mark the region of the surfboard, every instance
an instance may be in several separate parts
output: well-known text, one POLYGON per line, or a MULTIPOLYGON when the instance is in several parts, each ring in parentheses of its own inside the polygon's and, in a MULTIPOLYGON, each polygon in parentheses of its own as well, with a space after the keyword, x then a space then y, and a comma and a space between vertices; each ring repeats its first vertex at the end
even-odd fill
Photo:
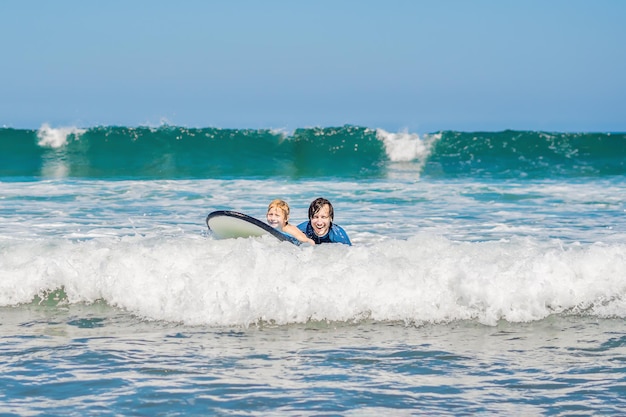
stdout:
POLYGON ((291 236, 284 234, 265 223, 255 218, 242 213, 231 211, 221 210, 212 212, 206 217, 206 223, 215 238, 221 239, 257 237, 268 235, 272 236, 281 241, 287 241, 297 245, 301 244, 297 239, 291 236))

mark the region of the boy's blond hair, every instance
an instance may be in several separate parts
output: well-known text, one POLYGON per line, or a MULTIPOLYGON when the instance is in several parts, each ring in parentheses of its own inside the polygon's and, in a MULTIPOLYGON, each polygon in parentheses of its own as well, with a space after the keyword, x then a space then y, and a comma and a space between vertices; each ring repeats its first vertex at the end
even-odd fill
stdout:
POLYGON ((268 209, 268 213, 272 208, 276 208, 282 211, 284 215, 285 219, 285 224, 289 223, 288 222, 290 212, 290 208, 288 204, 288 203, 283 200, 279 199, 275 199, 269 204, 268 209))

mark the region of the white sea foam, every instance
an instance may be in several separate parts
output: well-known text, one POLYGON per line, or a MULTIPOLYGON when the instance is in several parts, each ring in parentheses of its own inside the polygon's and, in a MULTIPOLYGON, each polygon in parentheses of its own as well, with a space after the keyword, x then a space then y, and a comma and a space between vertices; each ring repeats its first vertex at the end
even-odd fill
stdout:
POLYGON ((538 184, 392 181, 294 181, 274 180, 104 181, 50 180, 46 181, 0 183, 0 305, 28 304, 40 292, 64 287, 69 303, 92 302, 100 299, 149 319, 209 325, 248 325, 255 322, 300 323, 309 320, 351 321, 364 319, 416 323, 469 319, 490 325, 502 319, 514 322, 538 320, 556 312, 584 313, 604 317, 626 317, 624 272, 626 268, 626 226, 614 220, 623 217, 624 184, 611 181, 563 184, 549 181, 538 184), (304 220, 309 201, 323 192, 335 205, 335 220, 349 232, 354 247, 327 245, 307 249, 261 239, 213 241, 203 220, 211 210, 234 209, 262 219, 269 201, 276 197, 289 199, 294 223, 304 220))
POLYGON ((284 128, 273 128, 269 129, 272 134, 277 135, 281 137, 281 140, 284 140, 293 135, 293 131, 283 127, 284 128))
POLYGON ((601 316, 626 317, 626 306, 623 299, 626 288, 622 271, 626 270, 626 245, 599 245, 562 248, 557 244, 529 239, 518 239, 508 242, 455 242, 431 235, 418 235, 407 240, 393 240, 362 246, 327 245, 316 247, 299 247, 265 238, 217 241, 200 235, 175 238, 132 236, 120 238, 107 237, 78 242, 64 240, 0 242, 3 257, 0 266, 0 306, 29 303, 44 290, 64 288, 69 303, 90 302, 101 300, 149 319, 218 326, 267 322, 279 324, 301 323, 313 320, 350 322, 366 319, 378 321, 402 321, 413 324, 446 322, 452 320, 474 320, 492 326, 500 320, 519 322, 538 320, 556 313, 581 313, 601 316))
POLYGON ((72 135, 79 137, 87 130, 74 127, 66 127, 52 128, 47 124, 43 124, 39 129, 37 133, 38 141, 38 145, 42 147, 53 148, 60 148, 67 145, 68 138, 72 135))
POLYGON ((378 138, 383 141, 389 159, 394 162, 425 161, 430 154, 433 144, 442 137, 440 134, 426 135, 422 138, 417 134, 404 131, 393 133, 388 132, 382 129, 377 129, 376 132, 378 138))

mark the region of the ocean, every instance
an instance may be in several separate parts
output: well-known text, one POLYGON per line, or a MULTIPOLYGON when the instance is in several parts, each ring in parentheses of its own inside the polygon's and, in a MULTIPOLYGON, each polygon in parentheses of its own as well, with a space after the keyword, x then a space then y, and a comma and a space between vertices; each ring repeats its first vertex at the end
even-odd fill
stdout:
POLYGON ((100 126, 87 128, 42 126, 38 129, 0 128, 0 412, 1 416, 111 415, 335 416, 422 415, 610 416, 626 413, 626 134, 517 131, 416 133, 357 126, 309 127, 294 130, 100 126), (316 197, 327 197, 334 205, 336 222, 347 231, 354 245, 297 246, 266 237, 216 240, 205 225, 206 215, 215 210, 236 210, 263 220, 269 201, 280 197, 291 205, 291 224, 306 220, 308 205, 316 197))

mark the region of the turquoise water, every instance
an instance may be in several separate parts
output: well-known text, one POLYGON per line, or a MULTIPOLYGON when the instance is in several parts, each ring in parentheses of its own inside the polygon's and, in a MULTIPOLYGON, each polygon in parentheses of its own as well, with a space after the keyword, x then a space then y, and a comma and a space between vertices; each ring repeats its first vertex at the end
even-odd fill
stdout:
POLYGON ((55 128, 44 126, 36 130, 0 129, 0 294, 1 406, 5 415, 620 415, 626 404, 623 393, 626 388, 626 202, 626 135, 618 133, 492 132, 440 132, 423 135, 352 126, 275 131, 137 127, 55 128), (203 221, 212 210, 232 209, 263 219, 268 203, 275 198, 287 199, 292 208, 292 224, 304 220, 309 202, 322 195, 335 205, 335 221, 347 230, 354 246, 299 247, 266 239, 214 240, 203 221))
POLYGON ((492 132, 442 132, 420 136, 406 132, 390 133, 383 130, 352 126, 298 129, 293 132, 268 130, 162 127, 157 128, 139 127, 52 128, 44 124, 39 130, 0 129, 0 178, 41 177, 65 177, 99 179, 157 179, 304 178, 385 178, 402 163, 417 170, 412 177, 445 178, 459 177, 508 179, 519 178, 577 178, 623 176, 626 172, 626 134, 608 133, 567 133, 516 131, 492 132))

